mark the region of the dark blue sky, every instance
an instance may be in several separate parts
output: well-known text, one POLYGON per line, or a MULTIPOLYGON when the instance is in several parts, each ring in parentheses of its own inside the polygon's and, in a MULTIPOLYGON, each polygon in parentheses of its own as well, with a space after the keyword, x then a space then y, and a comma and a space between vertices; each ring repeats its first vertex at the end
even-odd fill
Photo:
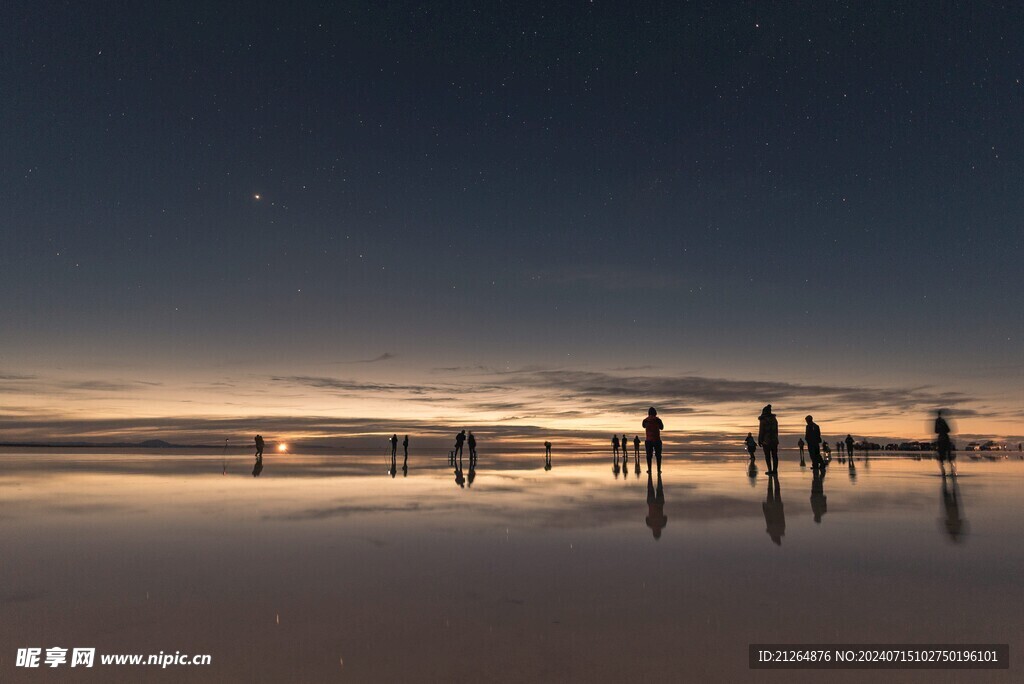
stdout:
POLYGON ((331 364, 394 354, 394 363, 373 365, 383 376, 424 377, 443 367, 590 369, 651 365, 659 374, 860 385, 947 386, 1006 405, 1020 402, 1022 320, 1019 289, 1024 208, 1024 9, 1001 2, 590 3, 344 3, 332 9, 303 3, 105 3, 9 2, 2 10, 0 121, 0 309, 5 313, 0 372, 103 374, 160 381, 234 363, 236 376, 275 372, 356 375, 331 364))

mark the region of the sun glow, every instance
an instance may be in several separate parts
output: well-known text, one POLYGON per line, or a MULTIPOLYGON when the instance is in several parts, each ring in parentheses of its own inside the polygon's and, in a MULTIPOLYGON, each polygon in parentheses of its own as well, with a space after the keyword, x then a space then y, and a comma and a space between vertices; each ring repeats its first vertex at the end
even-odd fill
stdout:
POLYGON ((287 451, 288 445, 283 443, 279 444, 277 448, 279 452, 283 453, 287 451))

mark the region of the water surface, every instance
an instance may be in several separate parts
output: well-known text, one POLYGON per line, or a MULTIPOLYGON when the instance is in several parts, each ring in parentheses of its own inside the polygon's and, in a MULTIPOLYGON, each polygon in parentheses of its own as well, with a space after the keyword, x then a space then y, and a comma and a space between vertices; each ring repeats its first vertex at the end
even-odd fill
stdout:
POLYGON ((537 457, 482 454, 472 475, 465 460, 460 478, 444 459, 411 457, 407 475, 378 457, 267 455, 258 478, 250 456, 170 453, 136 454, 26 451, 0 454, 0 533, 5 543, 0 581, 0 671, 4 681, 601 681, 881 681, 1019 681, 1017 671, 752 672, 746 668, 748 643, 1010 643, 1012 659, 1024 644, 1020 572, 1024 565, 1024 461, 961 461, 958 480, 942 480, 933 460, 880 459, 833 465, 823 482, 784 458, 777 492, 761 472, 750 478, 745 460, 707 454, 667 455, 661 485, 643 473, 614 473, 610 458, 553 459, 551 470, 537 457), (214 664, 166 671, 136 667, 28 671, 14 666, 17 647, 92 646, 105 653, 210 653, 214 664))

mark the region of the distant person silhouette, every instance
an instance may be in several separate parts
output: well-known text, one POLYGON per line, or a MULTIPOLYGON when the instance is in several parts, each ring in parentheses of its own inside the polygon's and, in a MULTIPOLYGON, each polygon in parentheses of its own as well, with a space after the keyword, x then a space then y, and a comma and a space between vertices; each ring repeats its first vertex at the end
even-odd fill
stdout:
POLYGON ((956 542, 960 541, 965 532, 966 522, 962 517, 960 506, 960 498, 957 480, 953 478, 951 488, 947 479, 943 477, 942 484, 942 498, 944 517, 942 521, 943 526, 951 541, 956 542))
POLYGON ((822 460, 824 465, 831 461, 831 448, 828 442, 824 441, 821 446, 823 452, 823 456, 822 460))
POLYGON ((772 474, 768 479, 766 499, 762 506, 765 519, 767 533, 775 544, 781 546, 782 537, 785 533, 786 526, 785 517, 778 476, 772 474))
POLYGON ((391 455, 393 462, 396 457, 397 446, 398 442, 397 434, 393 434, 389 440, 391 448, 391 455))
POLYGON ((642 422, 642 426, 645 430, 645 445, 647 465, 647 470, 650 474, 652 463, 652 456, 656 456, 657 467, 657 471, 660 475, 662 468, 662 453, 663 445, 661 437, 661 432, 664 428, 663 421, 657 417, 657 412, 654 407, 650 407, 648 411, 648 416, 642 422))
POLYGON ((667 525, 668 518, 664 513, 664 508, 665 500, 662 479, 660 469, 657 475, 657 484, 655 489, 650 469, 648 469, 647 495, 648 511, 645 521, 648 527, 652 530, 653 538, 656 540, 660 539, 663 528, 667 525))
POLYGON ((777 473, 778 463, 779 428, 777 418, 773 412, 771 404, 767 404, 758 418, 759 422, 759 432, 757 443, 763 448, 766 465, 766 474, 771 475, 777 473))
POLYGON ((819 426, 813 420, 812 414, 805 417, 807 425, 805 429, 805 440, 813 469, 820 469, 824 463, 821 456, 821 446, 822 440, 819 426))
POLYGON ((827 513, 827 498, 824 492, 823 486, 826 470, 814 470, 812 477, 812 482, 810 500, 811 507, 815 523, 820 523, 824 514, 827 513))
POLYGON ((624 471, 628 466, 627 462, 629 457, 628 443, 627 436, 623 434, 620 442, 623 462, 624 471))
POLYGON ((756 441, 753 437, 751 432, 748 432, 748 434, 744 441, 749 456, 752 460, 756 458, 756 453, 757 445, 756 441))
POLYGON ((461 462, 463 452, 463 445, 466 439, 466 431, 462 430, 461 432, 456 435, 456 440, 454 453, 461 462))
POLYGON ((941 472, 943 477, 946 477, 945 462, 949 461, 951 474, 956 477, 955 458, 955 454, 950 437, 951 430, 947 422, 942 416, 942 411, 938 410, 934 425, 934 431, 937 436, 936 449, 941 472))
POLYGON ((800 468, 806 467, 806 464, 804 456, 805 448, 805 443, 802 438, 798 440, 798 444, 800 460, 800 468))
POLYGON ((552 445, 550 441, 545 441, 544 445, 545 447, 545 464, 544 469, 547 471, 551 470, 552 466, 551 462, 552 450, 552 445))
POLYGON ((262 435, 258 434, 255 436, 256 458, 262 458, 263 454, 264 446, 264 440, 262 435))
POLYGON ((403 446, 404 455, 403 462, 403 474, 406 475, 408 471, 408 452, 409 440, 408 435, 404 435, 403 446))
POLYGON ((477 452, 476 448, 477 444, 476 439, 472 432, 469 432, 468 439, 468 443, 470 455, 471 469, 475 463, 477 456, 477 452))
POLYGON ((638 435, 635 435, 633 442, 634 446, 634 453, 637 464, 639 465, 640 449, 640 439, 638 435))
POLYGON ((619 439, 616 433, 611 440, 613 448, 613 456, 617 463, 619 454, 619 439))

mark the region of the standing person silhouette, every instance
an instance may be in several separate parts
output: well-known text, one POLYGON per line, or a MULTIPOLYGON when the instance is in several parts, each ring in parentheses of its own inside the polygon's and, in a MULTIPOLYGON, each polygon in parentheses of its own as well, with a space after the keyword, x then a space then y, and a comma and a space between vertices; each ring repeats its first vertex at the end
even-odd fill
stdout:
POLYGON ((391 448, 391 456, 393 462, 396 458, 397 447, 398 441, 397 434, 393 434, 389 440, 391 448))
POLYGON ((751 460, 755 459, 757 444, 750 431, 744 441, 748 453, 751 460))
POLYGON ((619 452, 619 441, 617 433, 616 435, 613 435, 612 441, 614 459, 616 463, 618 462, 619 452))
POLYGON ((820 447, 822 440, 819 426, 813 420, 813 415, 807 415, 805 419, 807 426, 805 429, 805 439, 812 465, 812 469, 817 470, 821 468, 823 464, 820 447))
POLYGON ((634 446, 634 453, 636 462, 639 464, 640 450, 640 440, 638 435, 635 435, 633 442, 634 446))
POLYGON ((763 448, 767 470, 766 474, 771 475, 777 474, 778 462, 779 428, 777 418, 772 411, 772 407, 770 403, 763 408, 759 419, 759 432, 757 443, 763 448))
POLYGON ((645 445, 647 464, 647 472, 650 473, 652 464, 652 456, 656 456, 657 466, 657 471, 660 475, 662 468, 662 453, 663 445, 661 437, 661 432, 664 428, 663 421, 657 417, 657 412, 654 407, 650 407, 648 413, 648 417, 642 421, 642 426, 645 430, 645 445))
POLYGON ((551 470, 551 453, 552 445, 550 441, 544 441, 545 451, 545 463, 544 470, 551 470))
POLYGON ((467 431, 463 430, 456 435, 455 449, 453 452, 453 461, 456 455, 460 461, 463 454, 463 445, 466 439, 466 432, 467 431))
POLYGON ((256 458, 262 458, 263 454, 264 446, 264 440, 261 434, 257 434, 255 437, 256 458))
POLYGON ((621 447, 623 463, 625 468, 628 464, 629 453, 628 450, 628 443, 627 436, 623 433, 621 440, 621 447))
POLYGON ((955 458, 950 437, 951 430, 947 422, 942 416, 942 411, 938 410, 934 425, 934 431, 937 436, 936 446, 938 459, 942 476, 946 477, 945 462, 948 460, 950 464, 951 475, 956 476, 956 472, 954 460, 955 458))
POLYGON ((402 443, 403 445, 404 456, 403 461, 403 474, 406 475, 408 471, 408 452, 409 440, 408 435, 405 435, 402 443))
POLYGON ((476 448, 476 441, 475 437, 470 430, 468 437, 468 443, 470 455, 471 471, 475 464, 476 459, 477 455, 476 448))
POLYGON ((800 467, 806 467, 805 458, 804 459, 805 443, 802 438, 798 440, 798 444, 800 460, 800 467))
POLYGON ((848 434, 845 440, 846 449, 848 457, 852 458, 854 453, 854 445, 855 441, 851 434, 848 434))

